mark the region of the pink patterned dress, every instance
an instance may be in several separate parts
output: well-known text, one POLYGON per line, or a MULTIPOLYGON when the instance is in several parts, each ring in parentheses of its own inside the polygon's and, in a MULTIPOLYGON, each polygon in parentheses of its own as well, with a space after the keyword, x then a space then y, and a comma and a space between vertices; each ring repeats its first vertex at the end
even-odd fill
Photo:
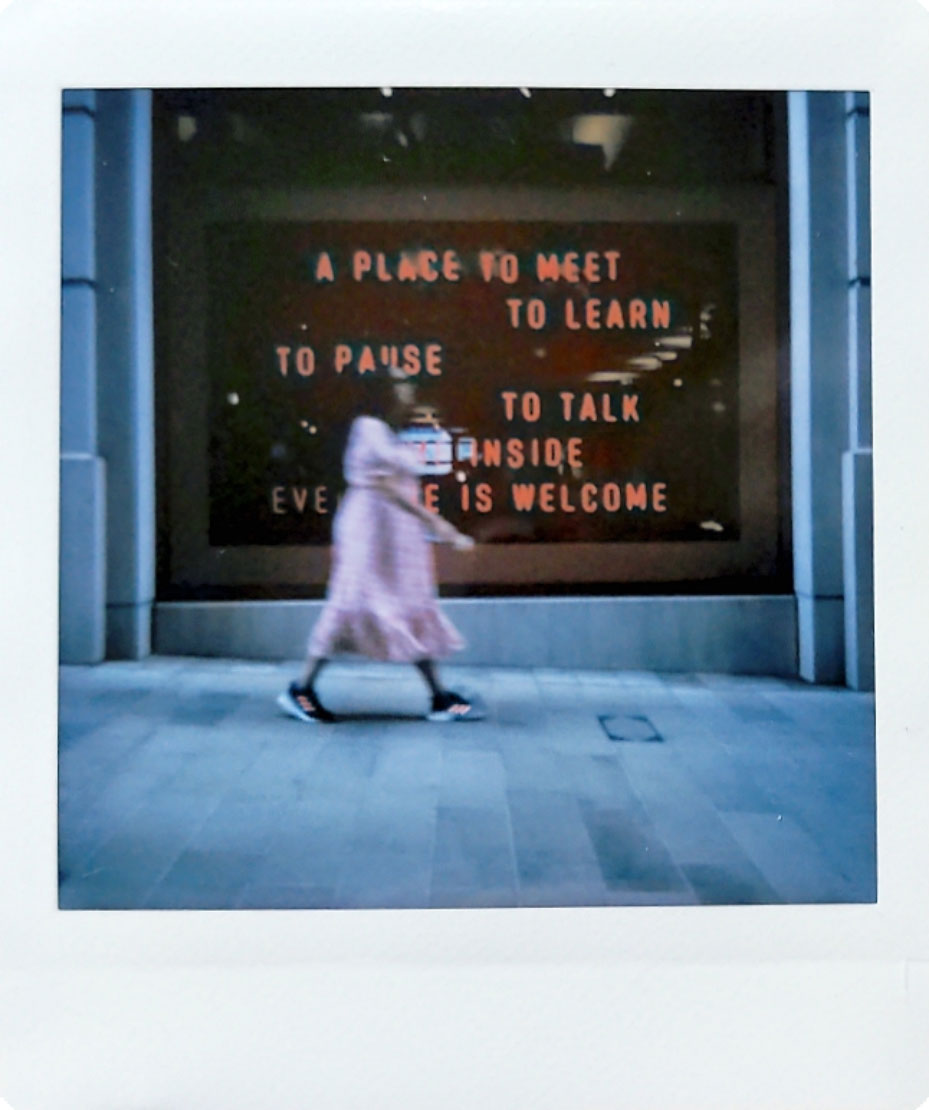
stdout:
POLYGON ((348 488, 334 517, 332 563, 326 603, 311 634, 308 652, 313 658, 353 652, 378 660, 410 662, 441 657, 464 646, 464 640, 438 607, 433 554, 423 522, 373 486, 377 478, 392 477, 411 497, 419 498, 418 462, 414 449, 401 443, 386 423, 370 416, 357 417, 350 429, 343 465, 348 488))

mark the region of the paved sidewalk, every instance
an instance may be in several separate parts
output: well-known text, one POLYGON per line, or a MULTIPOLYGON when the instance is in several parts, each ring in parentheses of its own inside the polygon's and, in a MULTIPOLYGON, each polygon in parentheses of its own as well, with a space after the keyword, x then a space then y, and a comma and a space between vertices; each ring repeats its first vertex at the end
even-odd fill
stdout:
POLYGON ((157 657, 144 662, 61 668, 60 847, 61 908, 327 908, 859 902, 875 899, 874 743, 873 696, 771 678, 446 667, 448 682, 481 693, 489 712, 484 722, 430 724, 421 719, 427 704, 423 682, 410 666, 335 663, 322 676, 320 695, 344 719, 334 726, 306 725, 280 714, 274 701, 297 665, 157 657))

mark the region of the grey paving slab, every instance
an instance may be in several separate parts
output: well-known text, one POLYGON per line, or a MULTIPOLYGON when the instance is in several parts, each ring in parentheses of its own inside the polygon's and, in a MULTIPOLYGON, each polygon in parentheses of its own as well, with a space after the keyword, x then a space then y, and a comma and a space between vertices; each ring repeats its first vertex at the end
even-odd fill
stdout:
POLYGON ((639 821, 648 821, 647 816, 625 773, 620 755, 615 745, 608 746, 605 742, 604 751, 592 754, 564 752, 560 754, 558 763, 562 788, 582 802, 608 809, 620 807, 634 814, 639 821))
POLYGON ((552 709, 537 730, 537 737, 547 750, 557 753, 583 753, 589 755, 601 754, 610 750, 613 745, 604 731, 596 713, 588 711, 579 705, 570 710, 562 708, 552 709))
POLYGON ((438 801, 440 806, 453 807, 495 808, 504 809, 506 805, 507 778, 504 763, 499 750, 486 751, 479 749, 446 745, 442 750, 441 780, 438 801))
POLYGON ((681 673, 671 672, 658 675, 660 682, 661 688, 666 691, 674 692, 689 687, 702 687, 704 684, 699 674, 693 673, 681 673))
MULTIPOLYGON (((775 676, 754 675, 750 676, 732 674, 705 672, 698 672, 691 676, 698 684, 706 688, 730 691, 763 691, 795 688, 799 689, 808 688, 796 680, 775 676)), ((676 676, 680 680, 685 676, 676 676)))
POLYGON ((517 895, 517 873, 508 811, 504 807, 482 808, 471 806, 443 806, 437 810, 430 905, 451 905, 462 890, 505 892, 515 905, 517 895))
POLYGON ((287 910, 331 909, 337 908, 334 887, 294 884, 263 885, 259 883, 247 883, 235 900, 235 909, 274 910, 287 910))
POLYGON ((702 905, 765 905, 780 904, 783 900, 755 869, 747 873, 743 868, 737 871, 720 864, 695 863, 683 865, 682 870, 702 905))
POLYGON ((59 894, 59 908, 63 910, 131 910, 144 908, 144 900, 151 886, 151 877, 135 868, 123 872, 91 873, 81 876, 80 881, 70 878, 61 883, 59 894))
POLYGON ((606 809, 588 804, 581 805, 584 821, 596 854, 603 880, 608 889, 628 889, 638 891, 688 892, 690 887, 653 825, 640 822, 625 809, 606 809))
MULTIPOLYGON (((183 757, 166 757, 163 763, 148 775, 138 775, 131 765, 122 773, 103 782, 99 793, 95 798, 85 791, 85 805, 69 809, 59 820, 59 839, 63 847, 82 845, 82 856, 100 847, 110 838, 118 835, 131 824, 140 810, 153 799, 160 795, 172 778, 183 757)), ((71 860, 72 865, 77 865, 81 860, 71 860)))
POLYGON ((146 895, 174 865, 200 823, 205 820, 206 814, 177 799, 160 797, 154 801, 136 808, 128 819, 110 829, 104 836, 83 841, 79 835, 63 846, 60 858, 69 880, 66 885, 74 888, 79 882, 84 890, 86 908, 132 908, 144 904, 146 895), (125 899, 120 903, 119 889, 125 887, 125 899))
POLYGON ((577 672, 578 681, 582 690, 592 693, 612 691, 622 698, 634 698, 648 695, 648 693, 662 693, 665 688, 665 676, 647 671, 584 671, 577 672))
POLYGON ((577 892, 585 888, 588 900, 596 903, 602 897, 605 887, 598 859, 583 819, 577 799, 566 792, 520 789, 509 792, 510 813, 521 905, 559 904, 559 899, 566 899, 564 904, 577 905, 577 892))
POLYGON ((695 889, 701 901, 707 899, 707 891, 729 889, 735 902, 779 901, 775 892, 704 793, 692 780, 667 748, 651 745, 623 748, 622 756, 626 773, 675 864, 695 889))
POLYGON ((675 745, 675 756, 693 783, 720 814, 732 812, 772 813, 781 808, 751 771, 734 766, 725 750, 719 745, 682 740, 675 745))
MULTIPOLYGON (((378 763, 387 769, 383 778, 376 766, 361 797, 346 848, 346 864, 342 869, 337 893, 340 903, 348 907, 382 906, 387 907, 428 906, 434 852, 437 802, 441 762, 434 761, 435 773, 419 782, 410 782, 408 777, 399 781, 391 768, 393 753, 383 753, 378 763)), ((407 761, 400 760, 401 770, 407 761)))
POLYGON ((746 722, 737 716, 716 691, 707 688, 702 684, 680 687, 674 691, 674 701, 723 741, 732 738, 738 738, 746 735, 746 722))
POLYGON ((370 787, 371 791, 381 791, 389 796, 409 790, 437 790, 443 771, 443 752, 439 743, 428 734, 398 736, 392 742, 381 747, 373 772, 370 787))
POLYGON ((241 696, 235 692, 200 691, 181 701, 172 708, 171 720, 179 723, 209 726, 218 724, 232 712, 239 705, 241 696))
POLYGON ((612 907, 660 907, 695 906, 701 904, 689 882, 686 887, 671 891, 643 890, 618 886, 608 890, 603 904, 612 907))
POLYGON ((61 671, 59 776, 60 904, 66 908, 331 908, 687 905, 874 900, 875 886, 873 697, 777 679, 708 675, 445 667, 447 683, 479 693, 488 708, 487 721, 433 726, 422 719, 427 700, 421 677, 411 667, 336 663, 323 672, 322 696, 348 714, 335 726, 306 726, 279 713, 274 701, 300 664, 162 658, 61 671), (661 735, 661 743, 610 742, 598 721, 599 713, 646 715, 661 735))
POLYGON ((344 870, 336 892, 336 905, 341 908, 358 909, 424 908, 429 906, 430 884, 429 858, 418 846, 405 849, 395 846, 389 848, 373 843, 361 843, 349 873, 344 870))
POLYGON ((851 901, 872 902, 876 896, 876 822, 873 815, 859 816, 841 814, 836 817, 808 810, 795 816, 797 823, 811 835, 819 852, 842 878, 851 901))
POLYGON ((794 904, 843 902, 848 900, 850 892, 846 883, 821 854, 810 836, 790 818, 781 815, 733 813, 726 816, 725 820, 733 835, 783 902, 794 904))
POLYGON ((352 865, 351 840, 356 818, 358 803, 348 798, 332 799, 311 799, 292 810, 273 833, 252 879, 256 887, 276 887, 303 886, 311 889, 329 891, 333 897, 343 870, 352 865))
POLYGON ((564 672, 535 668, 533 673, 539 692, 540 704, 546 708, 565 708, 569 709, 577 707, 583 696, 582 688, 576 675, 572 672, 564 672))
POLYGON ((429 908, 435 910, 447 909, 508 908, 518 908, 521 904, 518 893, 515 887, 508 885, 497 887, 491 885, 477 886, 470 884, 458 887, 444 884, 433 888, 429 908))
POLYGON ((220 910, 233 908, 242 896, 246 882, 257 866, 259 860, 251 855, 230 851, 219 852, 212 850, 207 853, 190 850, 182 854, 170 870, 145 896, 142 907, 146 909, 187 909, 220 910))
POLYGON ((563 785, 558 761, 554 753, 537 734, 527 739, 521 736, 515 737, 509 733, 500 736, 499 743, 500 756, 505 770, 509 791, 530 790, 557 790, 563 785))

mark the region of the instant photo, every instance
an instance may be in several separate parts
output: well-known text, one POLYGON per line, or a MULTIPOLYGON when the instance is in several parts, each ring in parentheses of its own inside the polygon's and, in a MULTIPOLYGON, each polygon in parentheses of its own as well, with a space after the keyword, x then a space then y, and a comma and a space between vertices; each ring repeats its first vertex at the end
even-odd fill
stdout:
POLYGON ((871 482, 869 96, 864 92, 399 87, 65 89, 63 100, 59 905, 62 910, 301 910, 869 904, 877 899, 871 482), (372 517, 339 530, 361 485, 377 507, 379 472, 355 470, 346 447, 384 379, 415 391, 389 433, 413 464, 418 555, 372 517), (318 675, 312 652, 360 526, 380 558, 366 633, 331 635, 318 675), (407 581, 434 574, 436 610, 456 633, 396 649, 422 617, 410 614, 391 640, 389 584, 407 581))

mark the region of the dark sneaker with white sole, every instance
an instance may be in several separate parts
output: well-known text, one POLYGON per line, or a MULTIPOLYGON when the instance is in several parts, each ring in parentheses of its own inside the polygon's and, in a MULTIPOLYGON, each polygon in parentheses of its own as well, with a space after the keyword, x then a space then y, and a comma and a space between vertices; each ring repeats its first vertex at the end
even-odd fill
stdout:
POLYGON ((427 720, 432 722, 471 721, 484 719, 486 713, 477 703, 451 691, 447 691, 433 697, 431 710, 427 715, 427 720))
POLYGON ((335 723, 336 717, 322 705, 312 688, 301 688, 297 683, 293 681, 287 691, 279 695, 277 699, 278 706, 287 714, 306 723, 335 723))

